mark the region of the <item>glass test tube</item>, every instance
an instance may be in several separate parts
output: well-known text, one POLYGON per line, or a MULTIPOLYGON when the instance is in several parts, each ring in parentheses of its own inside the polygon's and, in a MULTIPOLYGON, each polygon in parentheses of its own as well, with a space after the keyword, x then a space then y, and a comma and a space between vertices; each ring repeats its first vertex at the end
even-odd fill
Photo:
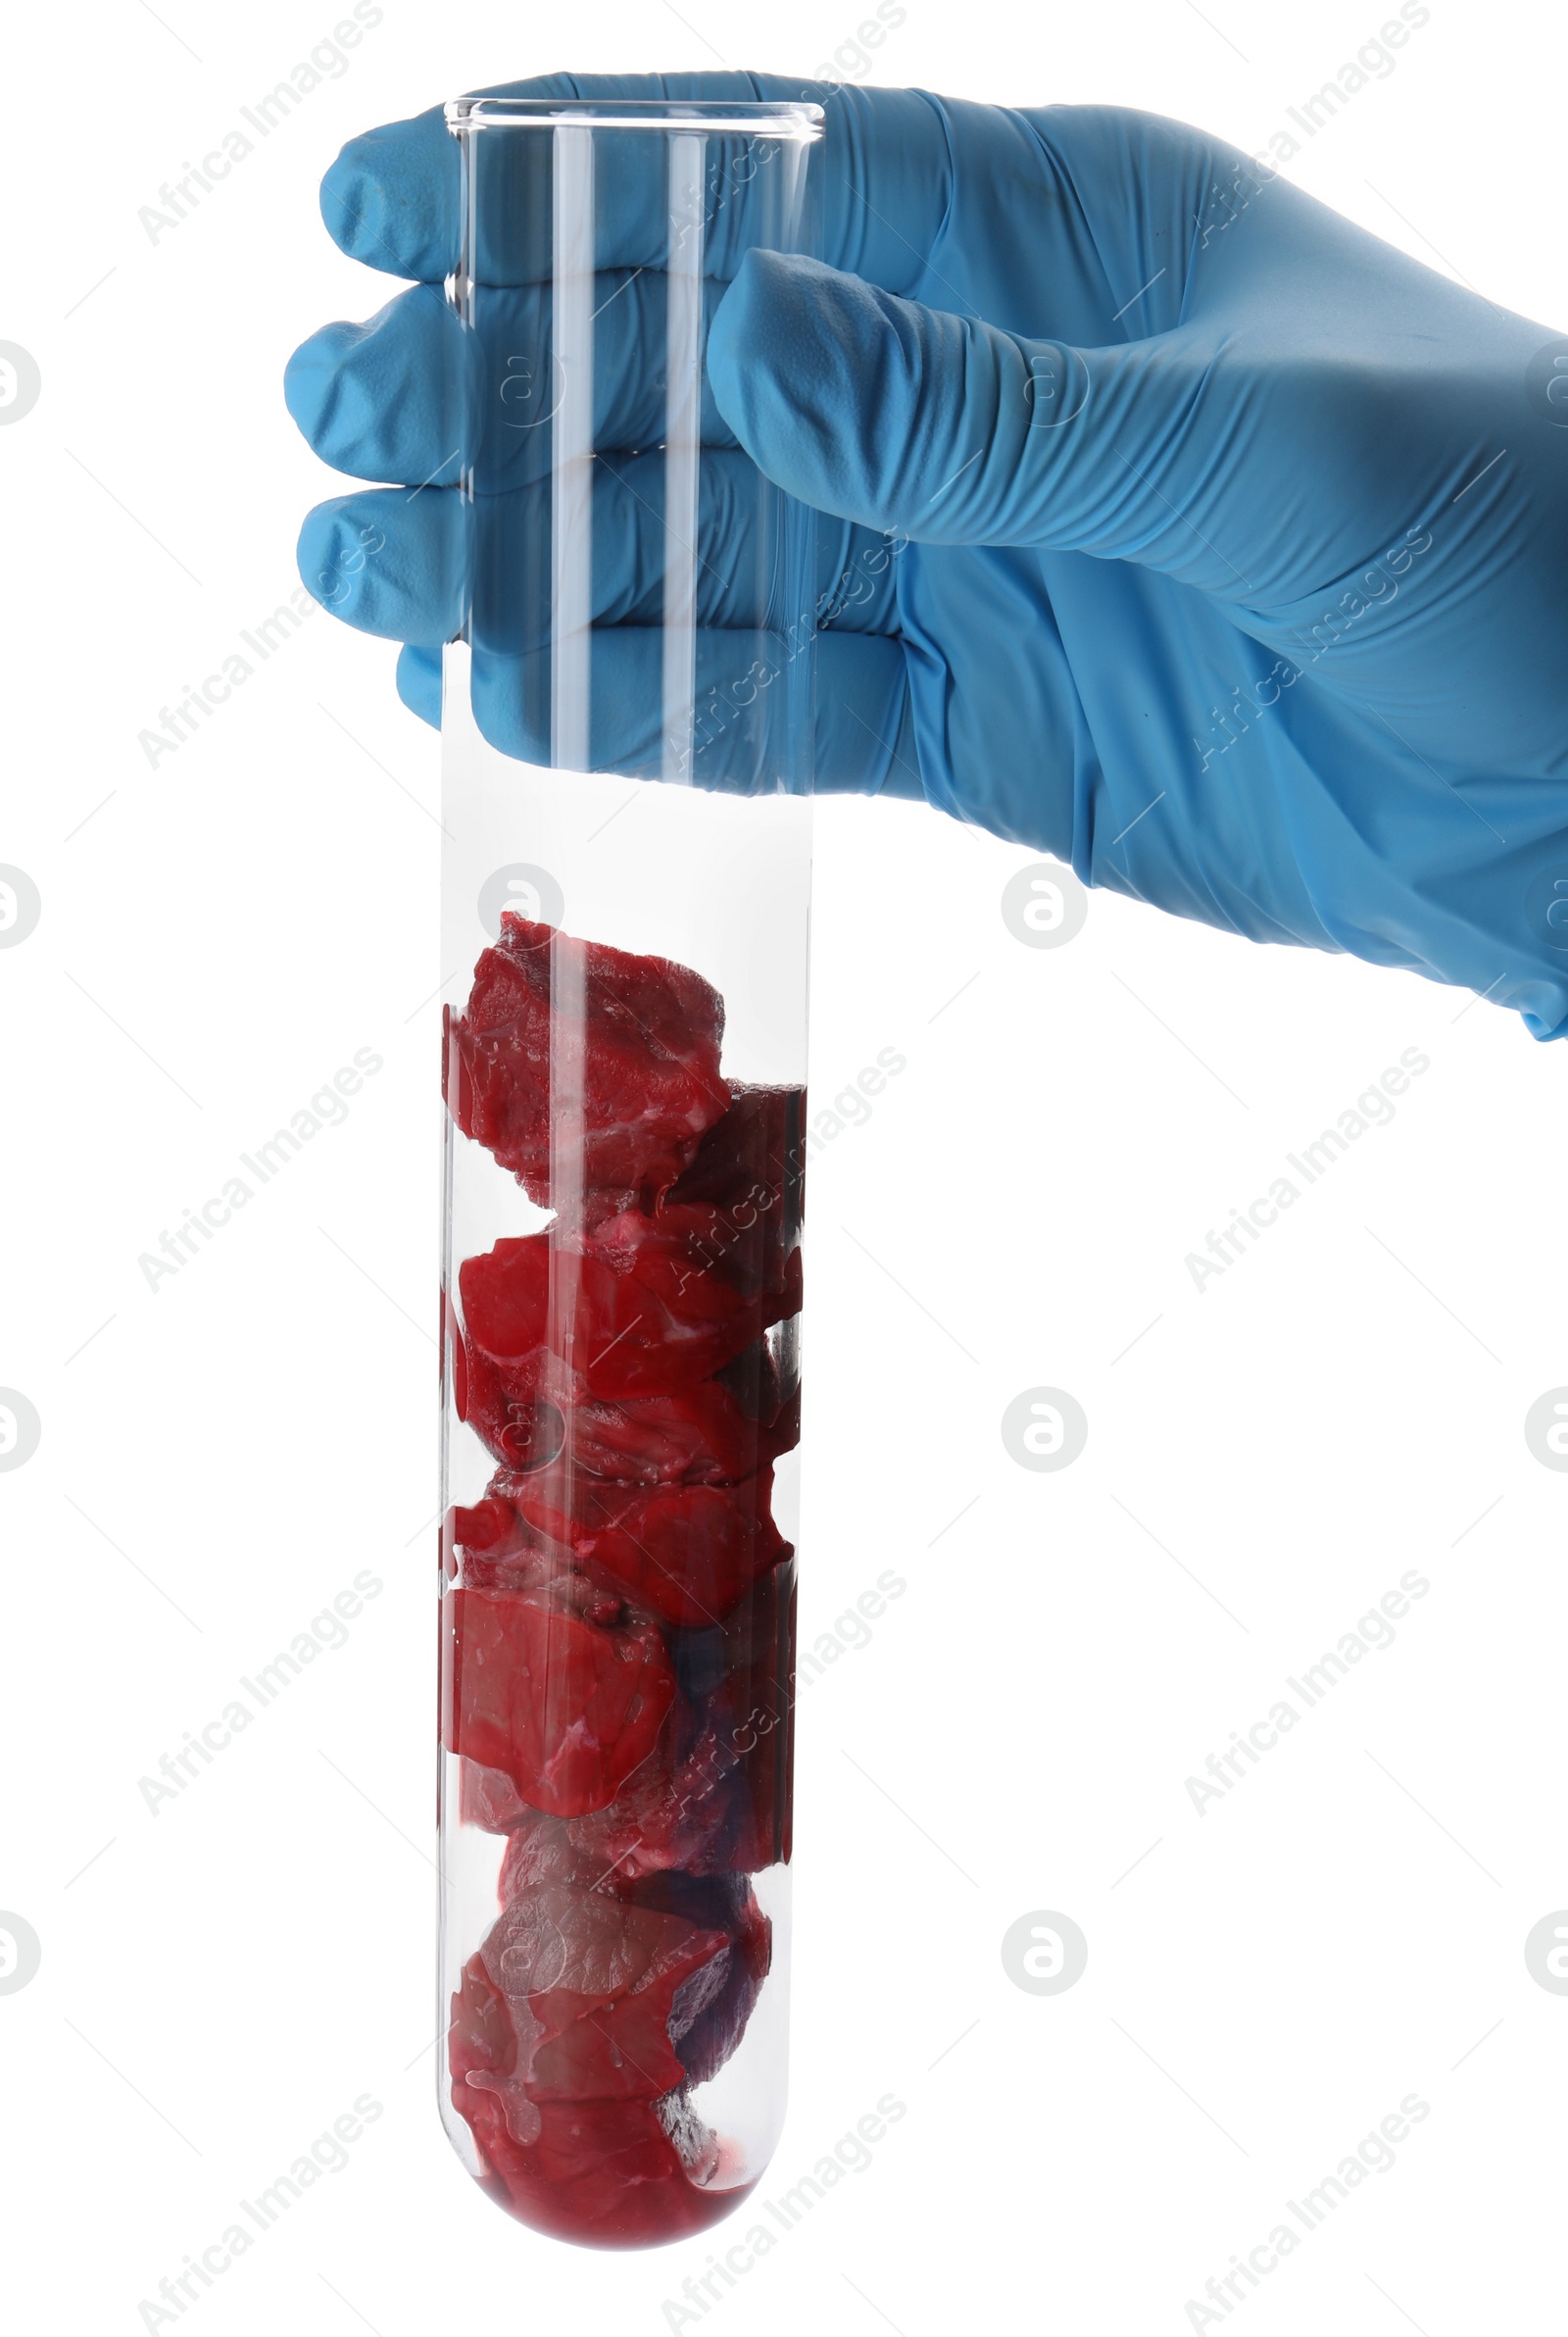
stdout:
POLYGON ((775 2147, 785 2091, 814 589, 812 517, 763 480, 720 419, 703 369, 709 320, 749 248, 808 253, 815 108, 469 99, 447 108, 464 174, 463 256, 453 285, 479 421, 467 474, 469 617, 446 660, 443 720, 446 1171, 444 1219, 440 1739, 442 2117, 459 2156, 499 2204, 535 2228, 594 2246, 644 2246, 698 2231, 745 2199, 775 2147))

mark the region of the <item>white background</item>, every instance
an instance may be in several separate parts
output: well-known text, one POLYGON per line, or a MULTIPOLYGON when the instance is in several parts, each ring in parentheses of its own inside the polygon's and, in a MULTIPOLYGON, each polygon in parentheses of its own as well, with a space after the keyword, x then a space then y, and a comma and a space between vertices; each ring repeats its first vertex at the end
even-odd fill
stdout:
MULTIPOLYGON (((1412 2092, 1431 2114, 1235 2312, 1259 2331, 1450 2332, 1555 2325, 1568 2006, 1526 1972, 1525 1934, 1568 1899, 1562 1692, 1565 1477, 1531 1458, 1524 1412, 1568 1373, 1561 1207, 1568 1052, 1418 978, 1239 942, 1101 895, 1069 947, 1029 951, 1002 924, 1001 888, 1027 857, 910 806, 830 803, 819 812, 812 1083, 820 1101, 890 1045, 909 1068, 813 1166, 803 1626, 810 1641, 891 1564, 909 1590, 802 1705, 793 2109, 766 2191, 787 2188, 889 2090, 908 2114, 705 2320, 747 2330, 1188 2329, 1187 2307, 1412 2092), (1182 1261, 1407 1047, 1431 1058, 1397 1111, 1201 1295, 1182 1261), (1201 1817, 1184 1784, 1411 1567, 1431 1584, 1396 1633, 1201 1817), (1025 1473, 1003 1451, 1003 1407, 1041 1382, 1074 1391, 1091 1422, 1086 1454, 1060 1475, 1025 1473), (1065 1910, 1089 1937, 1088 1972, 1065 1996, 1027 1996, 1003 1971, 1003 1932, 1036 1909, 1065 1910)), ((188 220, 151 244, 136 213, 330 29, 333 5, 122 4, 29 12, 9 37, 4 337, 38 359, 43 397, 1 440, 7 686, 0 850, 42 889, 38 931, 0 960, 6 1122, 0 1380, 37 1405, 41 1447, 0 1482, 5 1606, 1 1898, 43 1941, 38 1977, 0 2001, 7 2325, 116 2332, 362 2093, 385 2108, 352 2153, 182 2316, 204 2332, 650 2331, 725 2232, 651 2256, 586 2257, 522 2232, 471 2188, 433 2106, 430 1517, 434 1504, 438 742, 394 701, 391 651, 317 617, 191 741, 150 771, 136 735, 290 592, 299 514, 334 488, 283 414, 281 365, 313 326, 386 298, 320 231, 315 187, 344 138, 466 87, 529 72, 746 64, 810 75, 854 32, 854 6, 608 0, 572 15, 406 1, 188 220), (333 1127, 156 1295, 137 1258, 363 1046, 386 1065, 333 1127), (366 1566, 384 1592, 294 1686, 155 1817, 136 1785, 366 1566)), ((1567 327, 1559 120, 1568 39, 1543 10, 1433 0, 1431 22, 1289 170, 1366 226, 1552 328, 1567 327)), ((982 99, 1120 101, 1193 119, 1254 149, 1378 27, 1379 1, 1131 0, 1111 11, 913 1, 866 75, 982 99)))

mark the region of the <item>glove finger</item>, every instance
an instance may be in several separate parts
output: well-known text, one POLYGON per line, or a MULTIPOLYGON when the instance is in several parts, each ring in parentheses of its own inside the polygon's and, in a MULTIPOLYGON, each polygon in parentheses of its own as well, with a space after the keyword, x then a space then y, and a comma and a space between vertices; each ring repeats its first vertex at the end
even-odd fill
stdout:
MULTIPOLYGON (((549 286, 474 290, 468 330, 436 287, 420 283, 389 302, 366 323, 336 323, 320 328, 296 349, 284 372, 284 403, 320 459, 354 477, 407 483, 454 483, 463 465, 473 462, 477 492, 498 493, 547 475, 553 452, 552 421, 559 405, 560 375, 552 355, 552 298, 549 286)), ((594 347, 594 441, 598 446, 628 447, 658 442, 666 420, 665 365, 667 278, 652 270, 612 272, 597 279, 594 347)), ((700 428, 704 444, 735 447, 735 436, 711 398, 705 377, 700 428)), ((703 334, 722 286, 707 285, 703 334)))
POLYGON ((410 644, 400 650, 396 668, 396 685, 399 698, 408 710, 429 725, 439 730, 442 717, 442 652, 410 644))
POLYGON ((367 489, 323 503, 307 514, 297 547, 298 570, 307 588, 323 607, 358 630, 434 651, 457 634, 464 622, 467 594, 469 529, 465 500, 457 489, 430 488, 425 490, 367 489))
POLYGON ((708 362, 715 399, 763 472, 806 502, 928 544, 1042 547, 1134 561, 1218 596, 1247 596, 1248 504, 1230 483, 1250 451, 1256 418, 1233 411, 1247 391, 1217 361, 1208 332, 1193 325, 1147 341, 1086 351, 1017 336, 892 295, 811 261, 753 252, 714 316, 708 362))
POLYGON ((473 334, 466 332, 451 305, 434 287, 420 284, 393 299, 366 323, 336 323, 318 329, 294 352, 284 372, 284 397, 289 412, 316 453, 332 468, 361 479, 454 485, 476 441, 481 396, 481 347, 473 334))
MULTIPOLYGON (((471 460, 478 493, 499 493, 548 474, 562 379, 552 352, 553 303, 550 286, 475 287, 467 330, 436 287, 420 284, 399 295, 364 324, 337 323, 319 329, 294 352, 284 373, 284 402, 314 450, 337 471, 371 480, 455 483, 457 471, 471 460)), ((641 447, 661 441, 666 421, 667 278, 652 270, 611 272, 595 281, 593 442, 600 447, 641 447)), ((704 445, 736 446, 734 433, 714 403, 705 377, 700 428, 704 445)), ((706 284, 703 335, 723 289, 706 284)))
MULTIPOLYGON (((814 723, 814 790, 922 797, 903 645, 877 636, 828 635, 818 641, 814 723)), ((718 792, 771 792, 791 760, 786 740, 789 642, 778 632, 703 630, 696 639, 696 716, 690 771, 693 783, 718 792)), ((590 767, 630 776, 660 777, 663 768, 662 634, 655 627, 618 626, 595 630, 591 644, 590 767)), ((550 762, 550 658, 547 650, 516 657, 477 648, 473 654, 471 690, 474 718, 488 742, 508 757, 543 765, 550 762)))
MULTIPOLYGON (((922 93, 727 72, 621 76, 556 75, 503 84, 475 94, 503 97, 819 103, 828 127, 810 168, 821 181, 823 249, 836 261, 896 284, 911 284, 949 211, 952 146, 943 105, 922 93)), ((459 154, 439 107, 374 129, 349 141, 324 176, 319 202, 326 228, 348 255, 393 274, 438 284, 457 266, 460 211, 459 154)), ((478 135, 496 183, 485 187, 487 223, 494 221, 478 273, 486 281, 515 282, 549 273, 549 134, 509 130, 478 135)), ((668 234, 663 136, 633 139, 617 133, 600 142, 599 266, 662 265, 668 234)), ((711 140, 706 266, 713 275, 728 277, 773 200, 774 164, 734 137, 711 140)), ((900 22, 899 0, 880 0, 871 21, 900 22)))
MULTIPOLYGON (((320 605, 357 629, 433 650, 459 634, 467 616, 474 643, 513 655, 548 645, 552 621, 552 482, 548 479, 507 495, 470 502, 456 490, 365 489, 318 506, 306 518, 297 552, 301 576, 320 605)), ((808 608, 780 610, 782 582, 766 507, 772 498, 747 455, 714 449, 702 461, 696 558, 697 622, 710 628, 822 623, 847 633, 896 630, 896 559, 885 538, 843 522, 821 522, 808 608)), ((664 519, 665 456, 660 451, 601 456, 594 472, 589 608, 595 624, 658 627, 662 620, 667 537, 664 519)))
MULTIPOLYGON (((896 566, 885 538, 852 523, 825 518, 816 531, 815 566, 800 608, 779 608, 787 583, 778 557, 774 491, 740 450, 707 450, 700 464, 695 573, 696 621, 702 626, 739 628, 817 622, 843 631, 891 633, 897 629, 896 566)), ((665 454, 652 452, 601 454, 594 471, 589 593, 592 622, 599 626, 662 624, 667 561, 685 552, 665 529, 665 454)), ((488 647, 516 653, 547 645, 552 623, 552 482, 548 478, 512 495, 477 499, 472 508, 475 546, 472 637, 488 647)))
MULTIPOLYGON (((555 451, 553 424, 565 386, 553 347, 553 299, 549 285, 500 288, 476 287, 470 306, 478 368, 481 439, 476 462, 476 486, 480 492, 498 492, 546 475, 555 451)), ((609 272, 596 278, 592 395, 592 441, 597 448, 628 448, 660 444, 666 428, 667 277, 652 269, 609 272)), ((698 431, 705 446, 734 447, 738 442, 709 390, 705 371, 698 431)), ((722 294, 722 286, 705 285, 701 337, 705 346, 710 316, 722 294)))

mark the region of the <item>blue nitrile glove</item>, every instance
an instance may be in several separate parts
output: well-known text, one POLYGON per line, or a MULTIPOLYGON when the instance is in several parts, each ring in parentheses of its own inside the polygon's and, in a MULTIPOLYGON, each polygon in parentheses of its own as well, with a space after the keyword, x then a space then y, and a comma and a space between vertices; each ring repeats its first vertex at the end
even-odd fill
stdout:
MULTIPOLYGON (((819 785, 909 795, 1069 861, 1081 877, 1260 940, 1295 941, 1422 971, 1519 1008, 1536 1036, 1568 1034, 1568 344, 1404 257, 1200 131, 1142 114, 1096 108, 1002 109, 878 89, 816 90, 776 76, 726 74, 522 81, 502 94, 822 100, 829 125, 819 153, 828 266, 754 252, 711 314, 706 432, 824 514, 819 785)), ((405 642, 398 687, 415 712, 437 719, 440 644, 455 631, 466 553, 454 478, 489 390, 436 285, 457 258, 458 152, 435 112, 354 140, 323 181, 322 215, 346 252, 417 283, 365 326, 328 326, 290 361, 287 401, 318 452, 354 476, 405 483, 321 506, 307 519, 299 558, 309 587, 352 624, 405 642)), ((612 542, 638 536, 614 482, 605 489, 612 542)), ((722 514, 705 510, 703 555, 723 562, 722 514)), ((503 707, 480 716, 500 744, 518 740, 503 707)), ((603 621, 634 614, 635 577, 603 621)))

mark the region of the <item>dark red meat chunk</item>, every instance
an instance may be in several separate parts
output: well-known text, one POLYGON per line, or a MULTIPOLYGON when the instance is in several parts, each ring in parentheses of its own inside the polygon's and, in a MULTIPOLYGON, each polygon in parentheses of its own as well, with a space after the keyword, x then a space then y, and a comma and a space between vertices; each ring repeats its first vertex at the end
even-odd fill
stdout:
MULTIPOLYGON (((606 1866, 572 1839, 571 1821, 533 1811, 514 1802, 508 1825, 495 1829, 509 1834, 498 1884, 500 1901, 504 1906, 521 1890, 546 1883, 562 1883, 622 1897, 629 1885, 616 1869, 606 1866)), ((483 1779, 491 1772, 475 1772, 483 1779)))
POLYGON ((799 1215, 805 1152, 806 1090, 802 1087, 761 1085, 732 1081, 730 1108, 702 1135, 690 1162, 668 1192, 670 1202, 706 1202, 728 1208, 748 1197, 761 1205, 763 1194, 783 1196, 787 1214, 799 1215))
MULTIPOLYGON (((615 1793, 593 1808, 567 1812, 566 1852, 538 1869, 538 1879, 562 1879, 616 1890, 646 1875, 678 1868, 693 1874, 760 1870, 788 1856, 793 1723, 794 1563, 787 1558, 772 1568, 717 1628, 676 1632, 670 1643, 680 1677, 656 1739, 615 1793)), ((514 1773, 540 1762, 539 1735, 526 1729, 529 1683, 517 1686, 518 1718, 466 1730, 459 1746, 449 1717, 445 1741, 467 1756, 459 1766, 462 1818, 498 1834, 525 1830, 542 1855, 559 1837, 542 1833, 540 1813, 558 1810, 535 1775, 514 1773)), ((463 1567, 498 1568, 485 1581, 534 1580, 540 1557, 477 1558, 464 1550, 463 1567)), ((451 1713, 456 1683, 448 1679, 445 1708, 451 1713)), ((514 1519, 512 1534, 527 1535, 524 1522, 514 1519)), ((578 1581, 573 1595, 582 1600, 590 1587, 578 1581)), ((620 1613, 618 1597, 602 1592, 620 1613)))
POLYGON ((801 1387, 798 1375, 792 1375, 788 1388, 781 1377, 778 1361, 768 1340, 763 1337, 715 1374, 715 1381, 733 1395, 745 1417, 756 1423, 761 1444, 761 1459, 771 1462, 800 1442, 801 1387))
POLYGON ((524 1801, 509 1774, 468 1759, 460 1764, 460 1803, 462 1819, 510 1838, 503 1865, 503 1888, 509 1873, 620 1894, 645 1877, 676 1869, 699 1875, 759 1870, 780 1854, 770 1847, 763 1853, 752 1807, 753 1793, 742 1759, 728 1741, 735 1727, 701 1729, 689 1712, 667 1723, 653 1756, 611 1806, 599 1812, 557 1821, 524 1801))
POLYGON ((772 1468, 767 1468, 736 1485, 625 1486, 554 1467, 514 1480, 514 1498, 525 1521, 558 1545, 567 1547, 586 1571, 611 1580, 641 1606, 677 1627, 718 1623, 788 1550, 771 1517, 772 1468))
POLYGON ((675 1867, 695 1874, 749 1869, 746 1802, 738 1755, 719 1731, 701 1729, 681 1754, 675 1750, 684 1732, 669 1731, 653 1759, 607 1807, 572 1820, 572 1840, 601 1872, 610 1871, 630 1879, 675 1867))
MULTIPOLYGON (((459 1762, 459 1815, 464 1824, 475 1824, 493 1833, 508 1834, 543 1815, 523 1802, 510 1776, 467 1758, 459 1762)), ((541 1875, 541 1879, 574 1879, 564 1873, 541 1875)))
POLYGON ((723 1209, 775 1265, 799 1241, 803 1209, 806 1095, 803 1088, 749 1085, 735 1082, 730 1110, 704 1134, 689 1165, 665 1195, 666 1204, 705 1203, 723 1209))
POLYGON ((709 1701, 704 1712, 704 1728, 713 1741, 734 1749, 738 1756, 734 1785, 735 1806, 731 1863, 737 1870, 760 1871, 791 1857, 792 1778, 794 1714, 791 1681, 789 1676, 732 1675, 709 1701))
MULTIPOLYGON (((665 1870, 633 1880, 616 1870, 594 1872, 596 1862, 573 1843, 568 1821, 527 1812, 510 1835, 498 1885, 503 1908, 546 1885, 566 1885, 607 1896, 613 1903, 679 1917, 702 1933, 726 1937, 732 1952, 719 1983, 702 1990, 703 2003, 694 2011, 695 1991, 681 1997, 681 2019, 672 2024, 672 2040, 689 2083, 702 2084, 715 2074, 738 2046, 771 1963, 771 1928, 746 1875, 729 1871, 700 1876, 665 1870)), ((495 1960, 487 1943, 486 1967, 495 1972, 495 1960)))
POLYGON ((455 1400, 459 1418, 468 1422, 495 1459, 513 1469, 527 1469, 550 1460, 560 1450, 565 1433, 562 1409, 538 1394, 508 1396, 500 1369, 479 1350, 466 1348, 459 1332, 454 1341, 459 1367, 455 1375, 455 1400))
POLYGON ((634 1903, 679 1915, 706 1932, 724 1932, 732 1950, 723 1982, 676 2041, 676 2049, 691 2085, 706 2083, 726 2064, 741 2041, 771 1963, 772 1928, 745 1875, 733 1873, 698 1877, 667 1870, 631 1886, 634 1903))
MULTIPOLYGON (((724 1990, 731 1960, 730 1932, 725 1926, 707 1929, 681 1915, 564 1883, 531 1883, 514 1893, 480 1950, 487 1976, 506 1998, 520 2055, 514 2078, 530 2104, 598 2098, 654 2100, 680 2086, 687 2074, 675 2046, 724 1990)), ((534 2121, 514 2116, 514 2130, 534 2121)))
POLYGON ((633 1776, 612 1804, 570 1820, 571 1842, 619 1877, 634 1879, 672 1869, 703 1876, 727 1871, 759 1871, 789 1856, 788 1819, 792 1723, 789 1674, 758 1664, 755 1668, 728 1673, 694 1710, 677 1709, 654 1757, 633 1776))
MULTIPOLYGON (((765 1418, 749 1411, 727 1377, 704 1381, 680 1394, 590 1401, 573 1408, 570 1420, 570 1457, 579 1472, 630 1484, 735 1483, 777 1456, 771 1433, 781 1404, 765 1418)), ((738 1370, 744 1357, 727 1368, 738 1370)))
POLYGON ((658 957, 637 957, 506 913, 499 942, 481 955, 464 1015, 447 1020, 447 1101, 457 1124, 514 1173, 541 1207, 561 1205, 552 1185, 552 1120, 574 1131, 580 1098, 581 1141, 570 1138, 586 1188, 655 1198, 668 1187, 693 1156, 701 1136, 727 1109, 731 1094, 718 1069, 724 1011, 718 995, 697 972, 658 957))
POLYGON ((508 1397, 500 1368, 475 1348, 471 1372, 461 1339, 454 1344, 464 1367, 457 1407, 503 1467, 497 1486, 504 1490, 512 1472, 535 1471, 566 1449, 579 1471, 626 1483, 734 1483, 754 1473, 799 1442, 799 1385, 786 1400, 766 1339, 756 1341, 712 1378, 672 1394, 585 1399, 566 1408, 541 1396, 508 1397))
POLYGON ((619 1607, 609 1613, 604 1592, 575 1574, 562 1574, 524 1590, 459 1587, 446 1595, 443 1616, 443 1738, 449 1750, 506 1774, 528 1805, 559 1815, 582 1814, 608 1806, 652 1752, 677 1694, 674 1673, 656 1624, 619 1607))
POLYGON ((798 1312, 801 1301, 798 1250, 774 1264, 761 1255, 754 1234, 736 1228, 723 1212, 702 1205, 681 1205, 653 1216, 627 1211, 592 1229, 551 1229, 503 1241, 460 1268, 469 1408, 519 1405, 530 1418, 542 1393, 614 1398, 689 1390, 738 1357, 769 1325, 798 1312))
MULTIPOLYGON (((569 1559, 523 1520, 511 1501, 491 1490, 473 1507, 455 1506, 447 1515, 442 1533, 443 1564, 447 1578, 476 1589, 549 1592, 554 1582, 570 1571, 569 1559)), ((614 1623, 620 1614, 623 1598, 612 1587, 585 1580, 572 1586, 573 1610, 593 1620, 614 1623)))
POLYGON ((729 2212, 746 2189, 704 2186, 721 2169, 720 2147, 691 2112, 682 2088, 659 2101, 605 2099, 532 2105, 514 2084, 519 2055, 506 1997, 492 1982, 478 1952, 468 1962, 454 2001, 448 2047, 455 2108, 470 2126, 486 2169, 484 2181, 498 2201, 530 2226, 580 2243, 610 2248, 645 2246, 700 2230, 729 2212), (508 2108, 532 2112, 529 2140, 519 2140, 509 2123, 508 2108))
POLYGON ((722 1001, 695 971, 586 942, 509 914, 446 1037, 446 1097, 456 1124, 510 1169, 556 1222, 466 1261, 442 1309, 454 1405, 500 1464, 482 1498, 450 1511, 443 1526, 442 1725, 463 1820, 504 1835, 499 1914, 454 1996, 449 2043, 453 2105, 474 2135, 486 2189, 533 2227, 603 2247, 647 2245, 703 2229, 744 2198, 739 2150, 710 2130, 691 2102, 740 2046, 771 1964, 772 1930, 748 1878, 789 1856, 795 1566, 771 1517, 772 1464, 800 1435, 796 1341, 786 1325, 800 1308, 804 1090, 724 1082, 722 1001))

